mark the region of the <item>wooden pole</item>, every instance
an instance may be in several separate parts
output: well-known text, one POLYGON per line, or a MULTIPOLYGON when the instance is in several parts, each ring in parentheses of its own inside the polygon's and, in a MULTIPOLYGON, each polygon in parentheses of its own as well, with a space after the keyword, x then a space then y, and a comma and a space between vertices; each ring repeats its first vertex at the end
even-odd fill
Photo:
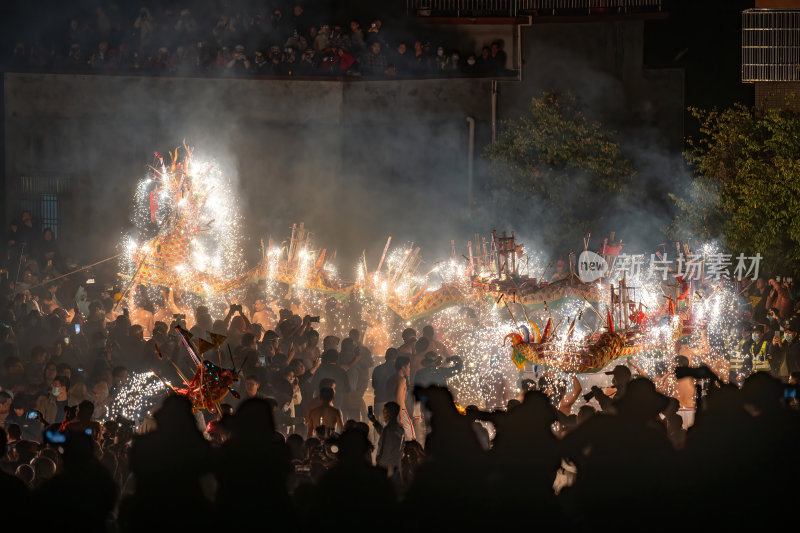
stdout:
POLYGON ((384 262, 392 237, 390 236, 389 235, 384 249, 377 268, 376 273, 377 275, 380 271, 384 262))
POLYGON ((472 241, 468 241, 469 259, 469 276, 472 277, 474 276, 474 261, 473 256, 472 241))
POLYGON ((47 280, 38 284, 31 286, 28 290, 40 287, 49 284, 58 280, 72 275, 95 266, 114 259, 119 257, 124 254, 121 253, 94 263, 77 269, 70 272, 47 280))

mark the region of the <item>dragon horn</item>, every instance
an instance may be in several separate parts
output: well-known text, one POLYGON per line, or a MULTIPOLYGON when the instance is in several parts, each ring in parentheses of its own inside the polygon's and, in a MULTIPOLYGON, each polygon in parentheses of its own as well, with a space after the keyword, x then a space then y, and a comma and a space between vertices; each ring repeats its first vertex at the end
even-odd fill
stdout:
POLYGON ((614 332, 615 330, 612 316, 610 311, 611 310, 607 308, 607 323, 608 331, 610 332, 614 332))
POLYGON ((541 335, 539 343, 543 343, 545 342, 549 339, 552 327, 552 317, 549 317, 546 325, 544 330, 541 335))
POLYGON ((571 323, 568 330, 567 335, 567 340, 570 340, 572 336, 575 326, 577 320, 576 316, 571 323))

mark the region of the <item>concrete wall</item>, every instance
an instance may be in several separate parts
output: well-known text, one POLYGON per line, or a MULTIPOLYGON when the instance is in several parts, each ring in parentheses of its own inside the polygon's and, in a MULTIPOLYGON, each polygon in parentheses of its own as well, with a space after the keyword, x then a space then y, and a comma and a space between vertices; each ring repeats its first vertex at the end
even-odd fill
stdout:
POLYGON ((269 234, 282 239, 293 221, 303 221, 326 243, 333 242, 343 253, 354 254, 392 233, 401 238, 426 231, 416 212, 426 213, 426 224, 452 224, 454 211, 444 207, 466 203, 466 177, 467 115, 474 115, 481 124, 489 124, 489 81, 479 80, 372 82, 189 79, 143 77, 5 74, 5 107, 7 204, 11 216, 17 216, 14 183, 21 176, 69 175, 72 179, 73 198, 61 211, 71 227, 62 228, 62 236, 93 234, 99 252, 111 254, 129 220, 128 210, 137 180, 143 176, 155 150, 163 153, 185 141, 203 153, 217 158, 227 173, 238 179, 242 209, 252 241, 269 234))
MULTIPOLYGON (((337 246, 341 254, 356 256, 365 248, 377 257, 388 233, 398 243, 412 240, 434 250, 448 249, 450 239, 490 230, 491 221, 470 221, 466 203, 467 115, 476 118, 476 197, 486 172, 478 156, 490 139, 491 80, 323 81, 216 79, 26 74, 4 75, 6 205, 9 218, 18 216, 15 186, 20 176, 71 176, 72 198, 62 206, 62 237, 91 235, 95 249, 89 259, 111 255, 129 223, 129 208, 136 183, 143 176, 155 150, 163 153, 185 141, 198 149, 198 155, 213 156, 239 184, 241 207, 253 251, 261 236, 285 237, 292 222, 303 220, 325 246, 337 246)), ((545 90, 572 90, 588 102, 590 114, 604 119, 640 148, 679 155, 682 143, 683 95, 681 70, 642 71, 642 22, 539 24, 523 29, 523 82, 500 82, 498 119, 517 117, 527 109, 531 98, 545 90)))
POLYGON ((643 129, 649 129, 652 137, 658 129, 658 142, 667 149, 680 152, 683 140, 684 77, 682 69, 667 69, 649 70, 643 69, 643 41, 644 23, 640 20, 604 22, 556 23, 537 23, 535 18, 533 26, 521 28, 523 76, 524 83, 501 83, 502 104, 501 109, 502 116, 515 116, 527 108, 531 96, 547 90, 572 91, 586 102, 591 115, 625 134, 629 131, 636 137, 640 137, 643 129))

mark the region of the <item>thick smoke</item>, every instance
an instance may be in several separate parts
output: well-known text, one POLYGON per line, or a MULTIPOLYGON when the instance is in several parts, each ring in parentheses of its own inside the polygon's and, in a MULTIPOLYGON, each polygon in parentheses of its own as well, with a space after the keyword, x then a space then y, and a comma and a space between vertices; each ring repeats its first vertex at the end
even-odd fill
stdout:
MULTIPOLYGON (((136 186, 155 152, 165 153, 187 141, 203 159, 214 159, 235 183, 242 217, 245 253, 251 265, 258 257, 260 238, 286 239, 294 222, 304 222, 319 246, 337 251, 342 276, 366 249, 368 261, 376 261, 389 234, 395 243, 416 242, 430 262, 450 254, 450 239, 455 239, 460 253, 474 233, 508 230, 530 238, 528 249, 540 247, 541 235, 559 235, 570 216, 537 217, 531 205, 497 205, 487 189, 488 168, 480 153, 490 139, 491 84, 489 80, 345 81, 252 80, 110 76, 71 76, 10 74, 6 79, 7 135, 12 171, 22 173, 36 166, 42 173, 70 175, 73 179, 73 199, 64 207, 66 245, 76 249, 85 234, 93 236, 86 260, 111 256, 127 230, 136 186), (476 118, 474 205, 468 204, 467 175, 468 115, 476 118)), ((674 215, 667 195, 685 173, 673 125, 682 121, 682 99, 669 91, 681 91, 674 81, 648 83, 627 39, 635 41, 637 26, 588 25, 568 31, 537 28, 525 51, 523 82, 501 82, 498 119, 517 117, 542 90, 574 90, 586 103, 589 114, 613 128, 637 169, 635 187, 641 202, 608 204, 601 226, 591 232, 598 237, 611 231, 646 250, 664 239, 661 231, 674 215), (614 56, 591 43, 618 41, 623 51, 614 56), (673 123, 663 125, 662 116, 668 116, 673 123), (568 36, 585 35, 579 43, 568 36), (620 34, 609 41, 607 31, 620 34), (674 100, 662 102, 665 93, 674 100)), ((580 240, 546 252, 553 256, 581 246, 580 240)))

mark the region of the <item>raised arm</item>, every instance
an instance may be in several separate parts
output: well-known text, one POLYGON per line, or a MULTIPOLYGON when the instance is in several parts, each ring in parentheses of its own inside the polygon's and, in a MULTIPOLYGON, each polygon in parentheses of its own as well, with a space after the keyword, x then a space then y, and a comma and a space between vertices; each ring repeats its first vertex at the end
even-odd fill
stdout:
POLYGON ((582 392, 582 387, 580 382, 575 375, 572 375, 572 379, 573 389, 571 393, 563 398, 558 407, 558 410, 565 415, 569 416, 571 412, 572 407, 582 392))
POLYGON ((651 379, 649 375, 641 368, 636 364, 632 357, 628 359, 628 361, 633 368, 643 377, 649 379, 651 379))

